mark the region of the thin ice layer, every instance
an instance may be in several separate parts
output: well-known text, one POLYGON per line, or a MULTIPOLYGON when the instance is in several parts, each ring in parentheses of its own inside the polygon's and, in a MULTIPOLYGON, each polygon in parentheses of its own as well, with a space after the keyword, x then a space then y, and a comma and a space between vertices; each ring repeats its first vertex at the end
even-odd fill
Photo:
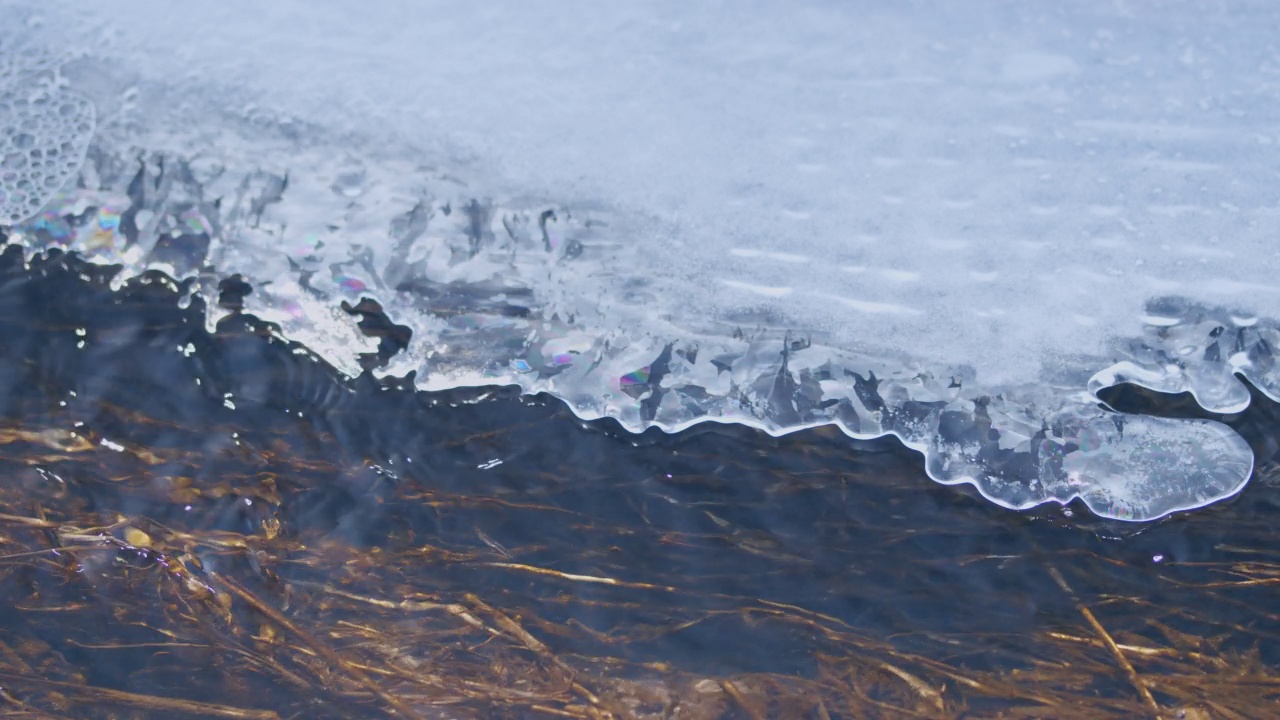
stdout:
MULTIPOLYGON (((408 351, 394 360, 393 372, 414 371, 422 388, 505 382, 562 396, 584 418, 613 417, 635 432, 654 426, 674 431, 701 421, 737 422, 778 433, 830 423, 859 439, 893 435, 925 454, 929 475, 945 484, 970 483, 999 505, 1018 509, 1081 498, 1097 515, 1141 521, 1201 506, 1238 492, 1251 474, 1252 456, 1245 442, 1222 424, 1124 415, 1107 410, 1082 389, 1087 373, 1065 382, 998 386, 981 385, 971 368, 925 365, 907 356, 858 353, 771 331, 695 335, 666 323, 658 334, 635 331, 654 326, 638 283, 639 298, 608 298, 608 290, 637 254, 617 238, 626 218, 523 198, 475 198, 454 175, 393 160, 372 162, 337 156, 326 146, 301 147, 286 140, 246 143, 225 129, 203 157, 96 148, 76 190, 63 196, 32 221, 15 226, 15 239, 34 249, 60 246, 106 262, 125 262, 129 273, 157 267, 177 276, 201 276, 206 289, 231 272, 257 280, 246 306, 355 374, 358 352, 368 349, 341 304, 370 296, 417 333, 408 351), (288 175, 261 168, 265 157, 289 158, 288 175), (581 293, 595 298, 582 312, 581 293)), ((1228 343, 1232 365, 1266 388, 1276 375, 1259 324, 1209 308, 1167 300, 1153 306, 1151 337, 1118 343, 1093 385, 1133 380, 1160 389, 1220 370, 1213 344, 1228 343), (1199 338, 1201 346, 1180 354, 1176 371, 1156 347, 1161 342, 1187 345, 1199 338), (1235 322, 1233 335, 1212 322, 1235 322), (1121 374, 1130 365, 1147 373, 1121 374)))
POLYGON ((1088 383, 1091 391, 1126 382, 1168 393, 1190 392, 1206 410, 1221 414, 1242 412, 1250 403, 1250 393, 1239 378, 1244 377, 1271 399, 1280 401, 1280 370, 1275 353, 1280 346, 1280 324, 1238 309, 1205 306, 1176 297, 1156 299, 1149 303, 1142 337, 1117 344, 1115 364, 1097 373, 1088 383))
POLYGON ((874 11, 822 3, 733 6, 416 5, 392 11, 338 3, 191 6, 103 3, 89 9, 49 2, 41 32, 86 49, 87 61, 68 66, 64 80, 95 98, 109 120, 78 185, 17 231, 32 250, 62 244, 106 261, 214 280, 239 271, 256 287, 248 305, 352 374, 366 345, 340 303, 372 295, 416 334, 391 371, 416 371, 423 388, 501 381, 558 394, 584 417, 617 417, 626 427, 678 429, 703 420, 746 423, 774 432, 836 422, 857 438, 894 434, 927 455, 930 474, 944 482, 969 482, 1010 508, 1080 497, 1108 517, 1144 520, 1234 494, 1247 481, 1252 461, 1241 440, 1215 423, 1152 420, 1106 412, 1083 390, 1121 381, 1192 391, 1213 409, 1240 406, 1239 371, 1269 386, 1268 344, 1236 332, 1244 350, 1213 360, 1210 341, 1255 317, 1280 317, 1274 278, 1276 52, 1266 34, 1276 15, 1268 4, 1196 12, 1180 7, 1137 18, 1112 5, 1031 6, 997 2, 974 8, 905 3, 874 11), (1154 295, 1184 297, 1178 314, 1143 308, 1154 295), (1248 309, 1228 323, 1217 306, 1248 309))

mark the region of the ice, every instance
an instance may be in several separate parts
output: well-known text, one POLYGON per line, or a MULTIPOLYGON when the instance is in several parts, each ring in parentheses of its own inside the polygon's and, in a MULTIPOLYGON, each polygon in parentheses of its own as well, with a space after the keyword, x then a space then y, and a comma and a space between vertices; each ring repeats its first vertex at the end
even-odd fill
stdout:
POLYGON ((892 433, 926 454, 928 471, 941 482, 973 482, 991 500, 1014 508, 1081 497, 1100 515, 1145 520, 1235 494, 1249 478, 1252 459, 1244 443, 1219 424, 1124 416, 1102 408, 1089 392, 1120 381, 1193 394, 1209 411, 1238 412, 1249 401, 1240 374, 1274 397, 1280 385, 1270 354, 1280 313, 1277 249, 1280 52, 1272 40, 1280 9, 1266 3, 1151 8, 1103 3, 897 3, 869 9, 836 2, 703 4, 457 3, 228 2, 188 7, 149 1, 55 2, 1 33, 80 53, 60 67, 49 91, 88 94, 105 120, 79 183, 15 230, 33 251, 57 243, 109 261, 212 279, 239 271, 256 286, 249 307, 353 374, 367 345, 339 303, 374 296, 416 335, 388 372, 415 371, 421 387, 504 381, 560 395, 583 417, 615 417, 628 427, 676 430, 698 421, 744 422, 776 433, 831 422, 860 438, 892 433))
POLYGON ((50 72, 51 61, 48 56, 24 45, 20 37, 6 38, 0 44, 0 222, 14 223, 32 216, 78 173, 93 135, 95 121, 93 105, 85 98, 58 85, 50 72))

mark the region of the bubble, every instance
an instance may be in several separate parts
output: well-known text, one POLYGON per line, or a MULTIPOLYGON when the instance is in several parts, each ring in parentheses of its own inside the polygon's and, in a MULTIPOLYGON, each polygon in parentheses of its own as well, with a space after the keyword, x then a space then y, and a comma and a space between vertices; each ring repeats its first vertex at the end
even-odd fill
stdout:
POLYGON ((346 291, 354 293, 362 292, 366 290, 367 286, 364 282, 357 278, 349 276, 340 276, 338 279, 338 285, 346 291))
POLYGON ((45 86, 35 76, 21 76, 4 83, 4 73, 0 73, 0 173, 0 223, 17 223, 38 212, 78 171, 84 160, 95 126, 95 111, 91 102, 71 90, 45 86))

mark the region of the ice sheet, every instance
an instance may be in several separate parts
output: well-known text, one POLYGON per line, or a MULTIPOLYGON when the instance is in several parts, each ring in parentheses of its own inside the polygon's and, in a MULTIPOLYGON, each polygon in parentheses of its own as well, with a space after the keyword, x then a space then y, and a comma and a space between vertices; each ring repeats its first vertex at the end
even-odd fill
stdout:
POLYGON ((743 422, 778 432, 834 421, 858 437, 893 433, 924 452, 936 480, 975 482, 989 498, 1013 508, 1080 495, 1100 514, 1143 520, 1238 492, 1252 467, 1247 447, 1221 425, 1120 416, 1100 408, 1086 391, 1126 379, 1161 390, 1191 390, 1210 410, 1235 412, 1248 400, 1235 372, 1275 395, 1270 318, 1280 317, 1277 169, 1280 9, 1270 4, 900 3, 858 8, 846 3, 649 3, 616 7, 582 3, 252 3, 233 1, 194 8, 157 2, 49 3, 22 35, 79 49, 62 73, 108 117, 80 191, 65 196, 21 235, 34 248, 52 241, 178 274, 242 272, 259 286, 252 306, 351 372, 362 342, 336 302, 374 295, 417 335, 390 371, 416 370, 424 388, 504 380, 560 395, 585 417, 615 416, 628 426, 676 429, 701 420, 743 422))

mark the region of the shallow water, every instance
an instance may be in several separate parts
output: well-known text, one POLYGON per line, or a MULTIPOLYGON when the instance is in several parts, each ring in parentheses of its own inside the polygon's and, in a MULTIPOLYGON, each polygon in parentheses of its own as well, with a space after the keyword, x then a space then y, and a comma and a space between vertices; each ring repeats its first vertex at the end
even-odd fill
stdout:
MULTIPOLYGON (((1134 717, 1150 710, 1082 614, 1084 605, 1121 645, 1164 649, 1174 658, 1206 657, 1193 693, 1164 655, 1129 654, 1162 709, 1228 708, 1246 717, 1267 717, 1257 698, 1280 699, 1280 617, 1275 614, 1278 410, 1261 396, 1240 416, 1221 418, 1249 441, 1259 459, 1257 476, 1239 496, 1213 507, 1142 526, 1099 522, 1078 506, 1015 513, 928 479, 915 455, 891 439, 857 444, 830 427, 775 438, 743 427, 704 425, 676 435, 629 433, 612 421, 581 422, 559 401, 499 387, 432 393, 366 374, 350 381, 255 318, 233 311, 247 288, 224 282, 221 301, 231 312, 210 334, 199 297, 180 308, 180 288, 156 272, 111 291, 105 270, 57 253, 26 265, 13 247, 0 266, 0 463, 9 482, 3 491, 0 639, 15 651, 0 658, 6 703, 58 713, 57 693, 20 678, 38 676, 84 686, 278 711, 281 716, 379 716, 386 702, 354 692, 316 695, 215 652, 190 655, 154 643, 181 630, 182 603, 165 601, 163 537, 256 538, 256 555, 207 540, 185 544, 211 588, 227 577, 317 634, 335 617, 361 628, 387 612, 367 605, 333 606, 321 588, 399 600, 419 597, 504 610, 545 646, 546 656, 517 646, 514 656, 570 667, 608 705, 607 681, 666 688, 667 703, 614 706, 615 716, 702 717, 1035 716, 1134 717), (879 705, 818 701, 835 687, 861 687, 838 669, 870 656, 941 689, 936 699, 889 671, 876 670, 879 705), (81 542, 101 552, 57 548, 63 531, 31 534, 13 516, 118 528, 81 542), (150 534, 153 552, 119 529, 122 523, 150 534), (997 690, 993 678, 1004 678, 1041 700, 997 690), (1076 668, 1089 681, 1054 679, 1052 669, 1076 668), (1093 704, 1052 705, 1073 693, 1093 704), (1244 676, 1256 696, 1226 684, 1244 676), (981 692, 955 675, 983 678, 981 692)), ((474 661, 494 671, 509 632, 419 638, 428 620, 393 615, 401 656, 414 656, 440 674, 474 661)), ((543 705, 484 698, 438 706, 410 698, 422 717, 543 717, 543 705)), ((1107 398, 1122 409, 1201 417, 1192 401, 1121 388, 1107 398)), ((96 708, 62 687, 76 716, 173 716, 120 701, 96 708)), ((271 624, 237 596, 227 602, 233 617, 255 628, 271 624)), ((323 635, 342 653, 373 652, 334 629, 323 635)), ((260 641, 230 629, 204 629, 230 645, 260 641)), ((365 327, 385 334, 372 313, 365 327)))

